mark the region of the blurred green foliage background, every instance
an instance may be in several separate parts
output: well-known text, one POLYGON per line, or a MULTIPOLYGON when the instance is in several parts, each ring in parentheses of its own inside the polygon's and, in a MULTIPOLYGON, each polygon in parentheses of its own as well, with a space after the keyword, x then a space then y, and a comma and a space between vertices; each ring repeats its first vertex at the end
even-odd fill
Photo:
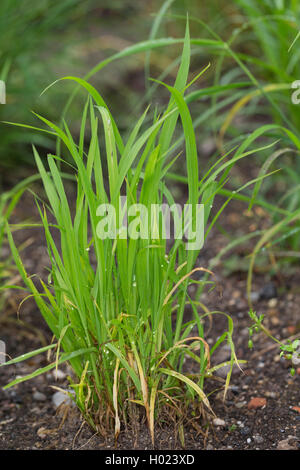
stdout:
MULTIPOLYGON (((0 78, 6 82, 7 92, 7 104, 0 107, 0 120, 32 123, 31 109, 55 119, 59 118, 69 91, 67 83, 53 88, 50 93, 40 98, 41 91, 54 80, 66 74, 84 76, 90 68, 105 57, 134 43, 148 39, 155 16, 163 2, 156 0, 147 1, 119 0, 110 1, 105 0, 7 0, 0 0, 0 78)), ((134 113, 134 109, 145 89, 143 57, 133 57, 128 60, 113 65, 93 79, 94 84, 100 87, 103 94, 107 96, 119 117, 120 127, 128 128, 128 108, 134 113)), ((231 14, 231 7, 222 2, 223 15, 215 1, 188 0, 169 2, 170 7, 159 31, 159 36, 182 36, 185 22, 171 18, 171 15, 185 15, 187 10, 192 15, 198 16, 220 31, 226 24, 225 18, 231 14)), ((19 129, 0 125, 0 166, 3 174, 3 169, 32 163, 30 143, 47 147, 52 145, 46 137, 19 129)), ((173 50, 160 51, 152 54, 151 63, 151 70, 155 75, 165 69, 179 53, 173 50)), ((73 109, 72 122, 76 123, 76 110, 73 109)), ((198 25, 191 24, 192 31, 196 32, 198 25)))

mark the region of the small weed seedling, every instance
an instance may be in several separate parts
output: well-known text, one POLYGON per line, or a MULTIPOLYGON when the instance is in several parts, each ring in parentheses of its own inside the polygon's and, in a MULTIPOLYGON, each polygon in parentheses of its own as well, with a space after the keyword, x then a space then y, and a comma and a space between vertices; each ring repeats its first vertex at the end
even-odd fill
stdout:
MULTIPOLYGON (((275 338, 263 324, 264 315, 258 316, 253 310, 249 310, 249 315, 251 319, 254 323, 249 328, 249 340, 248 345, 251 350, 253 347, 253 342, 251 338, 254 332, 258 332, 261 331, 267 335, 271 339, 277 343, 281 351, 280 356, 290 361, 291 359, 293 365, 297 365, 300 364, 300 348, 299 350, 300 342, 299 338, 293 341, 289 340, 285 343, 275 338)), ((290 370, 291 375, 295 375, 295 370, 292 366, 290 370)))

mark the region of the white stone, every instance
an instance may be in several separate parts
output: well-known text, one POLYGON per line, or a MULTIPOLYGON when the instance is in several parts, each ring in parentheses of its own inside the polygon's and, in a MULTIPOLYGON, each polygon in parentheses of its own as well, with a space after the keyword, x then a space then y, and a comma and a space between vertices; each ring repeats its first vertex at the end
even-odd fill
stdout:
POLYGON ((65 379, 66 375, 64 372, 59 369, 53 371, 53 375, 56 381, 57 380, 61 380, 65 379))
POLYGON ((67 394, 60 391, 56 391, 52 397, 52 402, 54 406, 56 409, 63 403, 67 405, 71 405, 74 403, 70 397, 67 394))
POLYGON ((300 363, 300 347, 292 356, 292 361, 293 365, 298 366, 300 363))
POLYGON ((225 426, 225 424, 226 424, 224 420, 217 418, 216 417, 213 421, 213 424, 216 426, 225 426))

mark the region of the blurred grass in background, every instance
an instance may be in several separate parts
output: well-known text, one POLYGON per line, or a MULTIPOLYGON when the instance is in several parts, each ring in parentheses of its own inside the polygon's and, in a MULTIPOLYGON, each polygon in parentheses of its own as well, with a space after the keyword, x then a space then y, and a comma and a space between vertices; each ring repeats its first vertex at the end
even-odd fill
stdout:
MULTIPOLYGON (((31 118, 29 112, 36 104, 40 93, 45 86, 55 75, 55 71, 64 64, 68 68, 74 61, 69 46, 75 31, 80 29, 91 6, 91 1, 84 2, 84 8, 79 0, 54 1, 44 0, 35 1, 25 0, 2 0, 0 4, 0 78, 6 82, 7 104, 0 107, 0 116, 1 120, 15 119, 28 122, 31 118)), ((27 153, 25 143, 29 144, 34 140, 38 145, 48 146, 48 140, 44 137, 36 141, 36 137, 32 133, 9 129, 1 125, 0 134, 1 143, 0 152, 0 167, 11 167, 31 161, 31 153, 29 145, 27 153)), ((54 116, 59 110, 60 95, 56 95, 51 101, 42 104, 54 116)))
MULTIPOLYGON (((96 40, 95 33, 102 35, 112 22, 114 31, 118 30, 117 25, 133 17, 145 2, 139 2, 139 7, 129 6, 135 2, 113 2, 90 0, 83 2, 79 0, 0 0, 0 78, 6 82, 7 94, 7 105, 0 107, 0 120, 14 120, 30 124, 31 120, 29 109, 36 108, 41 112, 44 110, 55 119, 59 118, 64 102, 64 90, 58 87, 49 99, 40 99, 39 95, 48 84, 63 73, 74 71, 84 74, 88 68, 87 59, 93 61, 93 55, 101 55, 101 40, 96 40)), ((47 147, 51 144, 45 137, 37 139, 33 134, 19 129, 11 129, 1 126, 0 133, 1 144, 0 153, 0 167, 11 167, 32 161, 31 146, 26 153, 24 143, 34 143, 47 147)))
MULTIPOLYGON (((71 73, 84 76, 91 67, 108 55, 149 37, 155 15, 163 3, 157 0, 136 2, 131 0, 88 0, 84 2, 77 0, 0 0, 0 78, 6 82, 7 94, 7 104, 0 107, 0 120, 32 123, 31 108, 58 120, 64 105, 68 91, 65 86, 57 87, 51 95, 40 96, 41 91, 54 80, 62 75, 71 73)), ((114 108, 118 106, 120 114, 119 124, 121 128, 128 129, 128 113, 124 113, 122 109, 132 109, 133 116, 138 113, 136 106, 145 90, 144 65, 144 56, 136 57, 116 63, 93 79, 93 84, 106 90, 109 102, 114 108)), ((0 126, 0 168, 13 168, 20 165, 32 163, 31 146, 23 145, 34 143, 47 149, 53 144, 44 136, 37 137, 32 132, 0 126)), ((215 6, 221 2, 212 1, 207 6, 198 0, 176 1, 168 2, 170 6, 165 19, 159 29, 159 37, 183 37, 184 23, 173 18, 172 15, 185 15, 187 11, 202 18, 220 31, 224 28, 226 16, 215 6)), ((179 54, 179 49, 170 48, 152 53, 150 72, 155 76, 164 71, 179 54)), ((79 123, 79 107, 72 110, 74 123, 77 111, 79 123)), ((225 2, 221 1, 230 16, 231 6, 227 7, 225 2)), ((198 25, 192 25, 192 35, 198 29, 198 25)))

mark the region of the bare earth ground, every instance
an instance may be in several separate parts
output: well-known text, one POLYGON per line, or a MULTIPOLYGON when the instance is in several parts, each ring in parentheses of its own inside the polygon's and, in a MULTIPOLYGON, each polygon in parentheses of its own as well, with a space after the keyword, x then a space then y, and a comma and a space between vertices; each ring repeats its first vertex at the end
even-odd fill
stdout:
MULTIPOLYGON (((225 263, 219 264, 214 270, 222 289, 222 296, 216 290, 205 294, 201 300, 212 310, 220 310, 232 315, 235 329, 234 338, 238 358, 247 360, 242 372, 235 368, 226 400, 222 401, 222 386, 225 378, 219 376, 217 381, 207 381, 206 392, 218 389, 210 398, 211 405, 219 420, 220 425, 207 424, 199 419, 186 425, 184 431, 184 440, 170 424, 162 423, 156 430, 155 449, 232 449, 236 450, 259 449, 300 449, 300 369, 293 378, 289 373, 290 364, 279 357, 278 348, 261 333, 254 335, 254 350, 248 349, 248 328, 250 324, 246 294, 246 272, 244 268, 244 255, 250 252, 250 246, 235 251, 236 260, 233 266, 225 263), (265 399, 264 406, 249 410, 249 403, 254 397, 265 399), (230 274, 225 277, 224 268, 230 274)), ((149 433, 144 422, 134 429, 123 429, 116 445, 112 436, 103 437, 96 435, 84 424, 75 408, 55 410, 52 400, 55 390, 50 386, 67 387, 66 368, 61 367, 62 377, 57 382, 51 372, 6 391, 0 390, 0 449, 65 449, 124 449, 152 449, 149 433)), ((300 329, 300 271, 298 266, 292 269, 281 268, 272 276, 262 270, 255 272, 253 290, 258 298, 254 304, 256 312, 265 314, 265 324, 275 336, 281 339, 296 335, 300 329)), ((8 354, 13 357, 41 346, 39 334, 43 334, 48 342, 51 337, 33 302, 29 300, 22 305, 20 318, 30 326, 21 325, 16 321, 16 310, 20 299, 15 291, 10 293, 7 309, 0 319, 0 339, 6 342, 8 354)), ((30 246, 23 252, 28 271, 45 275, 48 262, 41 232, 26 231, 20 240, 30 240, 30 246)), ((243 214, 244 206, 233 204, 222 222, 223 226, 230 225, 233 234, 240 227, 246 232, 268 224, 263 213, 243 214)), ((45 357, 38 357, 21 364, 1 369, 0 386, 4 385, 17 375, 24 375, 31 372, 37 367, 46 365, 45 357)), ((214 233, 199 259, 199 266, 208 267, 208 260, 215 256, 226 243, 224 236, 214 233)), ((213 327, 206 339, 211 345, 224 330, 226 323, 222 318, 214 320, 213 327)), ((216 355, 215 364, 228 359, 228 348, 222 347, 216 355)), ((19 206, 17 216, 22 217, 24 208, 19 206)))

